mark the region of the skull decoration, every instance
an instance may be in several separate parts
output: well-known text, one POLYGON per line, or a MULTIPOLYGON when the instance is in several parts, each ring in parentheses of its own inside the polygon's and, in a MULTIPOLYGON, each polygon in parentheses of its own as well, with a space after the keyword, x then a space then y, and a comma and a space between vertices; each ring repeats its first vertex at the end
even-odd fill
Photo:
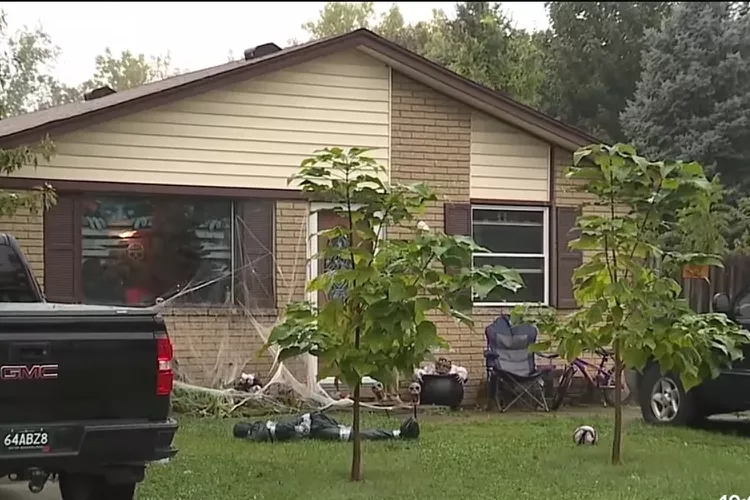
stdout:
POLYGON ((385 391, 384 386, 381 382, 377 382, 372 386, 372 391, 375 397, 376 401, 380 402, 384 400, 385 396, 385 391))
POLYGON ((262 388, 263 385, 260 380, 256 375, 252 374, 248 374, 243 372, 240 378, 235 382, 234 387, 235 390, 246 392, 259 392, 262 388))
POLYGON ((452 362, 444 357, 439 357, 435 364, 435 373, 442 375, 449 374, 451 370, 452 366, 452 362))
POLYGON ((421 385, 417 382, 412 382, 409 387, 409 393, 413 404, 419 404, 421 392, 421 385))

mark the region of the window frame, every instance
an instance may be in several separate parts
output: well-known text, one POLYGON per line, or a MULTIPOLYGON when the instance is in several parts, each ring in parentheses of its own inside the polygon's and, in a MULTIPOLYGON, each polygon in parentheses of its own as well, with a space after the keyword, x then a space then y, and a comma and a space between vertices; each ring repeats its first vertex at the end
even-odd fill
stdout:
MULTIPOLYGON (((238 227, 236 219, 238 215, 238 199, 218 196, 196 196, 168 194, 146 194, 127 192, 83 192, 76 198, 80 208, 84 202, 106 198, 137 199, 144 199, 154 203, 165 202, 165 201, 193 203, 229 202, 230 208, 229 218, 230 222, 230 265, 231 271, 230 280, 230 300, 223 302, 180 302, 169 305, 172 309, 189 309, 198 307, 219 308, 232 308, 237 306, 239 298, 236 288, 236 277, 238 261, 238 246, 239 240, 236 233, 238 227)), ((79 254, 78 258, 79 262, 75 271, 79 274, 80 286, 78 301, 84 302, 84 276, 81 268, 83 261, 83 244, 84 240, 83 227, 80 221, 76 221, 74 228, 74 239, 77 243, 79 254)), ((77 210, 79 216, 83 218, 82 207, 77 210)), ((130 307, 125 304, 121 307, 130 307)))
POLYGON ((543 253, 537 254, 513 253, 472 253, 472 267, 476 257, 535 258, 543 258, 544 262, 544 296, 542 302, 488 302, 478 301, 474 296, 472 290, 472 302, 474 307, 511 307, 519 305, 548 306, 550 302, 551 283, 550 246, 550 207, 538 205, 479 204, 472 203, 470 222, 472 240, 474 236, 474 210, 483 210, 529 212, 543 213, 542 228, 543 235, 542 244, 543 253))

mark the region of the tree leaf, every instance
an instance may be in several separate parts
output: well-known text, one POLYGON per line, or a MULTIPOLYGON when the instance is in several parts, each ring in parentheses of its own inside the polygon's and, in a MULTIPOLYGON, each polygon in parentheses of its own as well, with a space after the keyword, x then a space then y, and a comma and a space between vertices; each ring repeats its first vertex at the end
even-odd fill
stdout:
POLYGON ((551 343, 550 341, 540 341, 529 346, 529 351, 532 352, 543 352, 549 350, 551 343))
POLYGON ((407 296, 407 292, 406 288, 402 282, 398 280, 395 280, 390 283, 388 290, 389 299, 392 301, 399 301, 404 300, 407 296))

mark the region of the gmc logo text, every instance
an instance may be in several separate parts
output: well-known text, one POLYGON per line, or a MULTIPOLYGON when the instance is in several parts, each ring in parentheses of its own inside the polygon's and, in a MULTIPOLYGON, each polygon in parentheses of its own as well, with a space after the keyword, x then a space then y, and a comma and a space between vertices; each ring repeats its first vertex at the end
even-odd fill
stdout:
POLYGON ((0 367, 0 380, 49 380, 58 378, 58 364, 49 364, 47 365, 35 365, 31 366, 19 365, 8 365, 0 367))

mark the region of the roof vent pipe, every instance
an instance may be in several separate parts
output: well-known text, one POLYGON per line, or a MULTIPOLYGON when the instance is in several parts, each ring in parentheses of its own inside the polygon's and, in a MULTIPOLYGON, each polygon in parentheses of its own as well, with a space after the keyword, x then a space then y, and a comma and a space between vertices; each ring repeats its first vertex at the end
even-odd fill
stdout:
POLYGON ((244 50, 244 56, 245 60, 249 60, 269 55, 278 52, 282 50, 279 46, 274 43, 266 43, 261 45, 251 48, 244 50))
POLYGON ((110 87, 105 85, 105 86, 97 88, 91 91, 84 94, 84 101, 90 101, 116 93, 116 91, 110 87))

